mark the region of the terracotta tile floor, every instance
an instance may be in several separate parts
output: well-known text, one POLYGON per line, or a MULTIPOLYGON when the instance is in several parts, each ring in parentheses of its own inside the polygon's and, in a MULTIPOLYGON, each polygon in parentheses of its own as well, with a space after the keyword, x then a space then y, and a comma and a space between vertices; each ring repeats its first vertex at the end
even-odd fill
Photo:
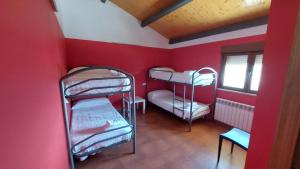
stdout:
POLYGON ((150 106, 144 116, 139 112, 137 116, 137 139, 138 141, 136 154, 130 154, 132 144, 124 144, 118 147, 90 157, 86 160, 82 162, 77 162, 76 164, 78 169, 240 169, 244 168, 246 153, 245 151, 236 146, 235 147, 233 154, 230 154, 230 143, 226 141, 223 142, 223 147, 219 165, 216 165, 218 141, 218 135, 223 132, 229 129, 217 123, 210 121, 201 119, 197 120, 193 123, 192 132, 187 132, 188 128, 187 122, 184 121, 154 106, 150 106))

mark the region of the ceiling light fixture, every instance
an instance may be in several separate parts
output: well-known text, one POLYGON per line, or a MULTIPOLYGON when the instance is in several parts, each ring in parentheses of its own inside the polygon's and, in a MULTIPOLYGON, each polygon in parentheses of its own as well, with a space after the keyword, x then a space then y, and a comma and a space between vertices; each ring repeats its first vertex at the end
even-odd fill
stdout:
POLYGON ((249 7, 258 5, 264 2, 264 0, 244 0, 246 6, 249 7))

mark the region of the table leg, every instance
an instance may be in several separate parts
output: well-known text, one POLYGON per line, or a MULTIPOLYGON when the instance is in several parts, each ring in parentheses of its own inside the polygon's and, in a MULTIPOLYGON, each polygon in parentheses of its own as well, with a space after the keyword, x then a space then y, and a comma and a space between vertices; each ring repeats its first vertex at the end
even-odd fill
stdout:
POLYGON ((233 153, 234 143, 232 141, 231 148, 231 155, 233 153))
POLYGON ((219 140, 218 153, 217 163, 219 163, 221 152, 222 147, 223 137, 221 136, 219 136, 219 140))
POLYGON ((144 100, 143 103, 143 114, 145 114, 146 104, 144 100))

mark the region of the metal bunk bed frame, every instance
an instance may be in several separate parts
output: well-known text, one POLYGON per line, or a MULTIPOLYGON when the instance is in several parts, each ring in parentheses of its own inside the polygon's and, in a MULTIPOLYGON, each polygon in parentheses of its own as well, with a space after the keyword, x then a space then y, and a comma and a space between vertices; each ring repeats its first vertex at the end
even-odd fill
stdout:
MULTIPOLYGON (((216 97, 217 82, 218 74, 215 70, 209 67, 205 67, 200 69, 196 71, 192 74, 192 83, 183 83, 179 82, 171 81, 174 72, 169 70, 161 70, 156 68, 162 68, 159 66, 155 66, 157 67, 153 67, 148 70, 148 79, 147 86, 150 84, 149 83, 149 79, 157 80, 166 82, 171 83, 173 83, 173 112, 171 113, 175 114, 175 109, 182 111, 182 117, 184 117, 184 113, 185 113, 184 108, 186 101, 186 87, 189 86, 191 87, 191 95, 190 104, 191 102, 190 111, 190 116, 188 120, 187 120, 189 124, 189 132, 191 132, 192 122, 192 121, 198 119, 193 119, 193 106, 195 90, 195 87, 200 86, 202 85, 195 85, 195 81, 200 75, 196 77, 194 76, 198 73, 199 74, 201 74, 201 72, 211 72, 213 75, 214 79, 212 83, 214 86, 213 102, 210 106, 211 108, 211 112, 214 114, 215 109, 216 97), (158 71, 170 73, 170 78, 167 80, 159 79, 151 77, 151 71, 158 71), (183 100, 177 99, 176 96, 176 84, 184 85, 183 86, 183 100), (179 101, 183 103, 183 105, 182 109, 175 106, 175 100, 179 101)), ((148 90, 148 86, 147 88, 147 92, 148 90)))
POLYGON ((137 152, 136 151, 136 111, 135 104, 129 104, 128 113, 128 118, 124 117, 126 116, 125 101, 124 101, 126 93, 135 103, 135 80, 133 76, 129 74, 124 71, 112 67, 94 66, 89 66, 73 72, 66 75, 61 78, 60 83, 62 104, 63 108, 65 125, 67 137, 69 158, 71 167, 73 169, 75 169, 75 165, 74 160, 75 157, 81 157, 93 154, 102 151, 112 148, 121 144, 126 143, 132 141, 133 145, 133 153, 137 152), (112 129, 102 132, 98 132, 79 142, 72 146, 70 132, 69 115, 67 107, 67 99, 71 100, 84 98, 89 97, 89 98, 94 97, 101 97, 105 96, 107 97, 116 94, 122 94, 122 115, 124 119, 126 119, 129 125, 124 126, 117 128, 112 129), (126 76, 124 77, 119 77, 97 78, 91 78, 77 83, 66 88, 64 84, 65 80, 72 76, 82 72, 96 69, 102 69, 111 70, 122 73, 126 76), (98 80, 121 79, 126 79, 126 78, 130 80, 130 83, 127 85, 111 86, 99 87, 92 87, 72 95, 73 94, 67 94, 66 90, 89 81, 98 80), (105 133, 124 128, 131 127, 130 131, 119 135, 104 139, 94 143, 90 146, 86 147, 78 152, 74 153, 73 152, 74 147, 79 144, 97 135, 105 133), (98 143, 106 141, 128 134, 132 132, 131 139, 119 142, 106 147, 99 148, 92 151, 80 154, 82 152, 98 143), (92 94, 84 94, 88 92, 99 89, 105 89, 123 87, 127 87, 131 86, 129 90, 123 91, 124 90, 114 92, 110 92, 102 93, 101 92, 92 94))

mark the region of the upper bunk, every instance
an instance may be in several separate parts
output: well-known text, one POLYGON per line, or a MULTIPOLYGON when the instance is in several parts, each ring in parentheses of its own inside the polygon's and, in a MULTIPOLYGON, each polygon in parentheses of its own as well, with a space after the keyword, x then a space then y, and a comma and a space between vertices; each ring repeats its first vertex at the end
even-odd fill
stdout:
POLYGON ((131 75, 121 70, 110 67, 106 67, 93 66, 89 67, 78 67, 70 70, 66 76, 61 79, 61 83, 63 87, 63 93, 64 97, 69 98, 73 98, 89 96, 105 96, 117 93, 123 93, 130 92, 134 86, 134 77, 131 75))
POLYGON ((177 72, 173 69, 168 67, 154 67, 149 70, 149 78, 159 80, 170 82, 196 86, 208 86, 212 84, 216 84, 217 78, 217 72, 213 69, 209 67, 205 67, 198 70, 187 71, 181 72, 177 72))

